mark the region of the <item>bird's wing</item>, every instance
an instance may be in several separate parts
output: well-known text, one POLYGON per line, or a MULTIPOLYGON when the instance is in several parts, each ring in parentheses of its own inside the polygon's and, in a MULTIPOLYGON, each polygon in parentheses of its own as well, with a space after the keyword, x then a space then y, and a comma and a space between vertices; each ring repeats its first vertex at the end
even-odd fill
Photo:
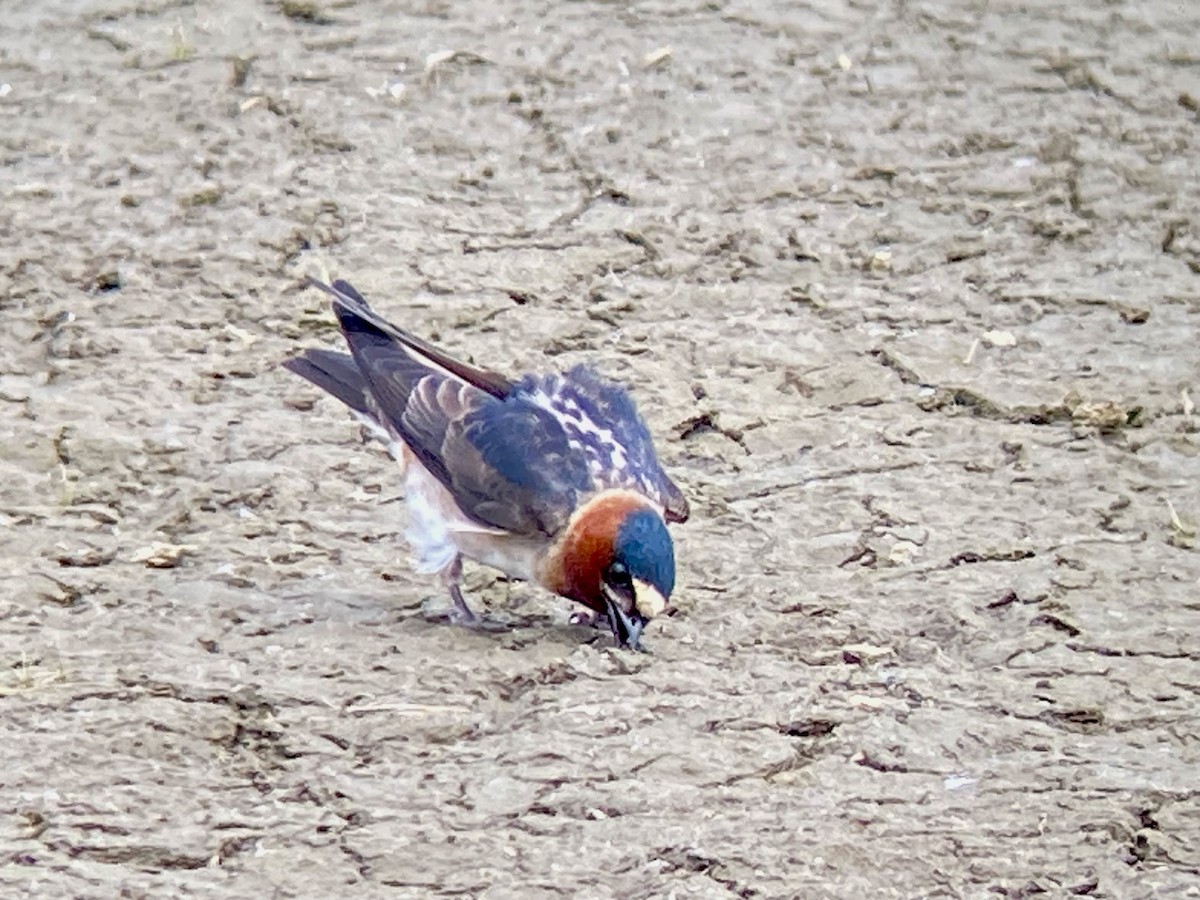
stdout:
POLYGON ((664 471, 657 457, 650 432, 625 389, 602 378, 587 367, 578 366, 561 375, 530 375, 516 383, 516 392, 554 416, 564 429, 569 447, 584 457, 593 489, 622 488, 638 491, 662 508, 668 521, 685 522, 689 515, 689 505, 683 493, 664 471))
POLYGON ((320 285, 334 297, 334 307, 354 361, 365 383, 369 414, 400 439, 451 494, 465 514, 485 525, 524 535, 552 535, 564 526, 590 483, 586 462, 571 446, 565 428, 552 413, 524 399, 503 376, 467 364, 380 318, 348 283, 336 280, 331 286, 320 285))

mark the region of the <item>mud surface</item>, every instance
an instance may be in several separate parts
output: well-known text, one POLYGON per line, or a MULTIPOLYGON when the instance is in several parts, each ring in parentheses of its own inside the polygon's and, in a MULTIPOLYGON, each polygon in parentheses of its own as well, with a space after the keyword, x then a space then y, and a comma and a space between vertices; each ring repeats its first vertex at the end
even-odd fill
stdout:
POLYGON ((1195 896, 1200 890, 1200 562, 1197 558, 1200 283, 1199 8, 1189 3, 896 3, 158 2, 27 0, 6 5, 0 40, 0 727, 0 891, 4 896, 523 897, 1195 896), (589 361, 631 385, 695 511, 680 529, 680 614, 649 629, 650 656, 615 652, 597 634, 568 625, 566 604, 471 567, 468 596, 505 628, 476 634, 434 620, 446 598, 408 570, 398 478, 340 407, 276 366, 295 347, 336 345, 330 313, 301 277, 320 270, 352 279, 387 316, 504 371, 589 361))

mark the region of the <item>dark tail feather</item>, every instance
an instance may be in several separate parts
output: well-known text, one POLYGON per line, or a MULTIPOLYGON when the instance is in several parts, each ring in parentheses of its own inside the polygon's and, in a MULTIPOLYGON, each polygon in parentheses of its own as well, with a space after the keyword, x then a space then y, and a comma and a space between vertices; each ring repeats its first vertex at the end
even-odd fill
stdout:
POLYGON ((335 312, 348 343, 355 349, 355 336, 363 334, 387 342, 397 342, 409 349, 421 363, 421 358, 458 378, 500 399, 506 399, 514 390, 514 384, 498 373, 468 364, 449 355, 431 343, 389 323, 372 310, 360 293, 344 280, 335 280, 330 286, 310 276, 306 280, 308 285, 318 288, 333 298, 335 312))
POLYGON ((311 349, 281 363, 285 368, 302 377, 324 390, 357 412, 369 414, 366 391, 367 384, 350 355, 327 350, 311 349))
POLYGON ((365 299, 354 287, 344 280, 339 279, 333 281, 331 286, 338 292, 358 302, 365 308, 370 309, 369 305, 365 299))

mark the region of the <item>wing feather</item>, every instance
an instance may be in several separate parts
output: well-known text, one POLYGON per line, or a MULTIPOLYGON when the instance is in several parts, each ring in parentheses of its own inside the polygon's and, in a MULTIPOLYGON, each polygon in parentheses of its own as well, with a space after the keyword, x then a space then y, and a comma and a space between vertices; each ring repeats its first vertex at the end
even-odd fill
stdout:
POLYGON ((555 416, 562 425, 572 446, 586 458, 594 489, 623 488, 638 491, 662 508, 668 521, 683 522, 690 516, 689 505, 683 493, 664 471, 657 457, 652 436, 628 392, 620 386, 604 379, 587 367, 579 366, 562 375, 527 376, 517 384, 516 390, 555 416))
POLYGON ((584 493, 592 487, 584 457, 574 451, 559 419, 521 395, 503 376, 468 365, 378 317, 354 288, 342 280, 329 286, 314 282, 333 297, 338 319, 363 382, 370 414, 411 449, 424 466, 446 487, 465 514, 484 525, 526 535, 552 535, 564 526, 584 493))

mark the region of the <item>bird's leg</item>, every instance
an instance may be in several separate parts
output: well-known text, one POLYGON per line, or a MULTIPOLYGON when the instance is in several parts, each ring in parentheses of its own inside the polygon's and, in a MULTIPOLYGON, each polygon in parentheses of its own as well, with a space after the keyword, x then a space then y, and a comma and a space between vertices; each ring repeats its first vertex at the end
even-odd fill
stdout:
POLYGON ((478 620, 476 615, 467 604, 463 596, 460 583, 462 574, 462 560, 461 555, 456 555, 450 565, 442 571, 441 575, 447 587, 454 605, 454 610, 450 616, 460 624, 471 625, 477 624, 478 620))

